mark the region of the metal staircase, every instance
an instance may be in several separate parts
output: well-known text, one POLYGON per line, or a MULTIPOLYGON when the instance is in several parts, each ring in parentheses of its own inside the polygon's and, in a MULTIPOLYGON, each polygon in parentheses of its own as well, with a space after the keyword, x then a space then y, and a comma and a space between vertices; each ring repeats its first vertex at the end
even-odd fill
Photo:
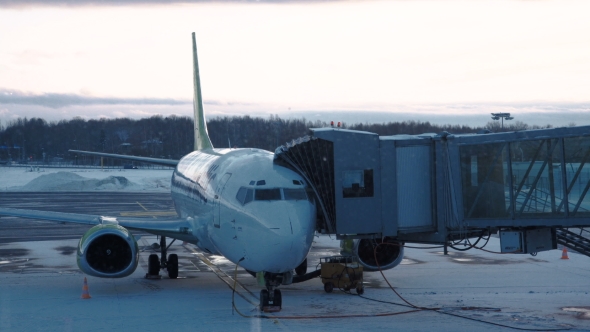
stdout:
POLYGON ((590 257, 590 239, 586 237, 590 235, 590 231, 583 228, 575 229, 579 230, 579 234, 574 233, 568 229, 562 228, 556 228, 556 233, 557 243, 576 251, 577 252, 585 255, 590 257))

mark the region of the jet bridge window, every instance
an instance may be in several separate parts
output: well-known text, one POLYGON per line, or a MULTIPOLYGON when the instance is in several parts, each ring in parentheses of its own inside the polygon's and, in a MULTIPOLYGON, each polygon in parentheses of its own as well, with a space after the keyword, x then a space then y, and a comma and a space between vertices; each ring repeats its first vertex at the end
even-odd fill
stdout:
POLYGON ((509 164, 508 163, 508 144, 504 143, 484 144, 470 145, 460 146, 460 157, 462 182, 464 215, 466 219, 489 218, 504 218, 509 217, 509 209, 510 201, 509 193, 510 189, 508 171, 509 164))
POLYGON ((367 169, 365 170, 352 170, 343 172, 342 180, 343 196, 344 198, 367 197, 373 197, 374 188, 373 181, 373 169, 367 169))

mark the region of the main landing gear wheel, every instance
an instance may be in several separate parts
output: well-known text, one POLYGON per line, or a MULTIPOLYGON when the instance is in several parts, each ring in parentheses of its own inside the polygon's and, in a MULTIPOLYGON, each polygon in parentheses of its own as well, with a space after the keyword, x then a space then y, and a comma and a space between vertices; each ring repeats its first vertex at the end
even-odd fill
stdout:
POLYGON ((169 278, 174 279, 178 278, 178 258, 177 254, 170 254, 168 257, 167 265, 167 269, 169 278))
POLYGON ((332 292, 334 288, 334 284, 331 282, 326 282, 324 285, 324 289, 327 293, 331 293, 332 292))
POLYGON ((151 275, 159 275, 160 267, 160 261, 157 254, 150 254, 148 260, 148 274, 151 275))
POLYGON ((295 272, 298 276, 302 276, 306 274, 307 272, 307 257, 300 265, 295 268, 295 272))
POLYGON ((364 287, 358 287, 357 286, 356 291, 358 295, 362 295, 364 292, 364 287))

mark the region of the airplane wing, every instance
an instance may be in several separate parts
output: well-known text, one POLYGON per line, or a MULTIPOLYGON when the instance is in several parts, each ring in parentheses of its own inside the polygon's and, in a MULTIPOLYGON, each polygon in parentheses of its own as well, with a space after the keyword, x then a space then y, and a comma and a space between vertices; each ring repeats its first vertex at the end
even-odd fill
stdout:
POLYGON ((10 216, 59 222, 93 225, 106 224, 117 224, 131 230, 137 230, 183 240, 192 237, 192 231, 191 226, 186 219, 182 219, 178 218, 157 220, 144 218, 132 218, 81 214, 45 211, 22 209, 4 208, 0 208, 0 216, 10 216))
POLYGON ((102 157, 134 161, 149 163, 158 165, 175 167, 178 164, 179 160, 165 159, 155 158, 135 156, 124 155, 95 152, 75 150, 69 150, 69 152, 87 155, 102 157))

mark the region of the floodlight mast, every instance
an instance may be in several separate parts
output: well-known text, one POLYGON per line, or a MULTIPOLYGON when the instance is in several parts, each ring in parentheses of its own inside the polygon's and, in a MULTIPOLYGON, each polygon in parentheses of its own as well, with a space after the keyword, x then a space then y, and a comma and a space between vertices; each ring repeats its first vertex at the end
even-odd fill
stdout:
POLYGON ((493 121, 494 120, 500 120, 501 118, 501 127, 503 131, 503 123, 504 119, 509 120, 511 120, 515 118, 511 116, 510 113, 491 113, 493 121))

